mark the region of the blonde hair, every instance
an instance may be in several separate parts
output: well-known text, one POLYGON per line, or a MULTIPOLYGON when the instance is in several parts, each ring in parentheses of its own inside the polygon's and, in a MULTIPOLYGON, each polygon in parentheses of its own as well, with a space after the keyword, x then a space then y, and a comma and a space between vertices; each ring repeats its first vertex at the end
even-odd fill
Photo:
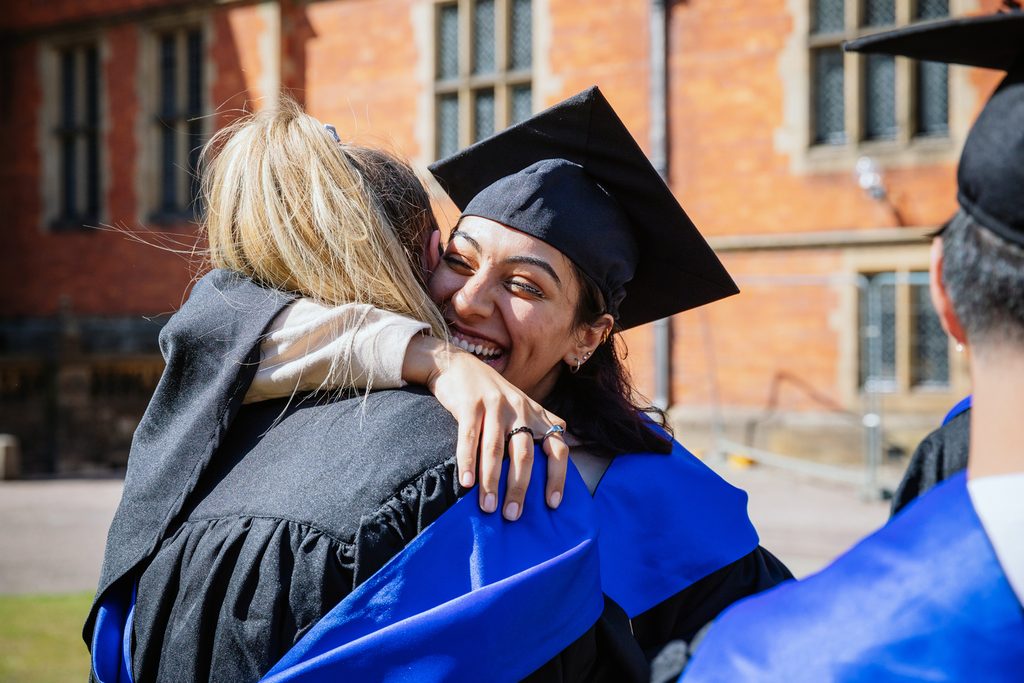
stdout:
POLYGON ((278 107, 240 119, 217 133, 207 144, 202 154, 205 225, 211 266, 241 273, 265 286, 297 293, 329 306, 361 302, 427 322, 439 339, 447 336, 442 316, 425 291, 419 258, 429 231, 436 228, 427 193, 409 166, 378 150, 337 143, 319 121, 303 112, 294 101, 283 97, 278 107))

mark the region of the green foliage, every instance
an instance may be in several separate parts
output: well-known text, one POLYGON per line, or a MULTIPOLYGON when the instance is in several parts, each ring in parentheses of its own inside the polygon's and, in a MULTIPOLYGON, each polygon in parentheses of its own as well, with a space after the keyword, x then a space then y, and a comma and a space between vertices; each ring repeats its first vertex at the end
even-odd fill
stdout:
POLYGON ((60 683, 88 680, 89 655, 81 637, 81 630, 92 599, 91 592, 60 595, 0 595, 0 681, 12 683, 60 683))

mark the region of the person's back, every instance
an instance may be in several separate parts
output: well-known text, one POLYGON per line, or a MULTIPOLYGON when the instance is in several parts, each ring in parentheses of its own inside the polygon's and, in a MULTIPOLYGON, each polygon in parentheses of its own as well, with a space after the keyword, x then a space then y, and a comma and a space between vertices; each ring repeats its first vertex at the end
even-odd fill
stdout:
POLYGON ((184 521, 170 534, 139 579, 134 621, 135 652, 134 669, 136 680, 259 680, 321 617, 382 566, 456 501, 459 493, 454 475, 456 430, 453 418, 431 397, 418 390, 401 389, 334 399, 315 395, 257 403, 241 409, 187 509, 184 521))

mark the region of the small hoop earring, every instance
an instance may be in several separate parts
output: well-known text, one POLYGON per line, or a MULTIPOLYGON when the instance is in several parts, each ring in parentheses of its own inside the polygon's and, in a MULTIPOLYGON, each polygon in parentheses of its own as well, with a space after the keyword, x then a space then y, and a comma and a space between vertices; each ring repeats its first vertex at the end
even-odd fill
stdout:
POLYGON ((577 356, 574 356, 575 363, 575 367, 570 367, 570 372, 575 375, 580 370, 582 363, 581 359, 577 356))

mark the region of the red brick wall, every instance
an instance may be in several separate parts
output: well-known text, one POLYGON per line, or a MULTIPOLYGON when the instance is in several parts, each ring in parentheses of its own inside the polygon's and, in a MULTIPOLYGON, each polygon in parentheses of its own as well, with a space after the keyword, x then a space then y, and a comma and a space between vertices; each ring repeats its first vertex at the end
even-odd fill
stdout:
POLYGON ((0 15, 0 29, 28 30, 54 27, 100 19, 124 16, 136 16, 143 11, 193 5, 198 4, 193 0, 49 0, 45 2, 11 2, 0 15))
MULTIPOLYGON (((847 172, 794 174, 790 152, 778 148, 777 133, 783 127, 786 91, 779 62, 794 29, 789 0, 693 0, 672 4, 669 33, 671 186, 700 228, 709 235, 854 229, 893 225, 893 215, 858 189, 847 172)), ((0 197, 6 212, 8 248, 0 256, 0 315, 51 315, 67 296, 74 312, 113 315, 165 312, 176 308, 192 274, 186 260, 110 233, 50 234, 40 224, 39 76, 36 68, 42 43, 34 39, 13 44, 12 107, 0 136, 8 153, 0 166, 0 197)), ((393 148, 416 160, 427 161, 429 136, 421 119, 429 93, 429 29, 413 24, 430 15, 427 0, 337 0, 283 5, 280 83, 298 96, 315 116, 335 124, 345 137, 393 148)), ((757 404, 772 376, 787 368, 796 334, 803 344, 807 375, 829 395, 837 393, 837 334, 818 325, 836 304, 833 296, 806 292, 789 299, 748 290, 741 297, 677 319, 675 393, 683 403, 704 404, 708 387, 703 319, 713 331, 722 400, 744 405, 757 404)), ((540 103, 551 104, 594 83, 599 84, 643 147, 648 149, 648 1, 597 3, 574 0, 549 0, 536 6, 535 39, 550 48, 535 67, 540 103)), ((0 24, 7 29, 32 29, 102 16, 122 17, 100 29, 105 41, 106 106, 109 116, 104 163, 109 172, 105 198, 109 222, 135 229, 139 210, 135 187, 139 150, 134 131, 141 112, 132 67, 141 58, 136 25, 123 17, 140 7, 169 8, 175 0, 66 0, 48 3, 17 3, 0 24)), ((241 2, 212 9, 210 55, 216 75, 209 87, 219 126, 267 94, 266 7, 241 2)), ((954 207, 954 165, 946 164, 885 171, 891 195, 910 224, 935 224, 947 217, 954 207)), ((738 273, 828 273, 838 267, 835 251, 809 255, 728 255, 726 264, 738 273)), ((642 391, 653 390, 650 329, 627 334, 632 369, 642 391)), ((998 81, 998 74, 973 70, 968 78, 981 100, 998 81)), ((194 231, 180 226, 168 234, 188 240, 194 231)), ((984 10, 999 3, 985 0, 984 10)))
MULTIPOLYGON (((345 2, 311 3, 305 9, 309 36, 304 43, 306 72, 305 89, 307 110, 320 119, 334 124, 346 139, 391 149, 411 159, 422 158, 427 154, 416 134, 420 100, 432 83, 423 81, 421 60, 433 61, 430 55, 421 53, 413 23, 415 6, 423 4, 408 0, 350 0, 345 2)), ((422 16, 429 18, 430 12, 421 12, 422 16)))

